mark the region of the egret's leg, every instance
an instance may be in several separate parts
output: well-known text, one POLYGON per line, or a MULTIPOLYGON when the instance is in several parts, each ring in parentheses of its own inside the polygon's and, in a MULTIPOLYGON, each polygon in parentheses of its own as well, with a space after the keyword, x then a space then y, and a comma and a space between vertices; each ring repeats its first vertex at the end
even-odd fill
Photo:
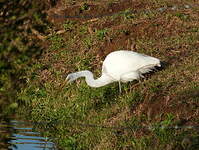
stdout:
POLYGON ((119 92, 121 93, 122 92, 121 89, 121 82, 119 80, 119 92))

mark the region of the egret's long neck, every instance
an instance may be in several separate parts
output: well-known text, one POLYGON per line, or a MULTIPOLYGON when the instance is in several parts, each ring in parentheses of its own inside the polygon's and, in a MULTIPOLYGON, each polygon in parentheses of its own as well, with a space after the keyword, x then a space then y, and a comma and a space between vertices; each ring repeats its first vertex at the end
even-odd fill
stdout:
POLYGON ((100 87, 108 84, 112 82, 113 82, 112 78, 106 75, 107 74, 102 74, 102 76, 97 79, 94 79, 93 74, 93 73, 87 70, 83 70, 85 71, 81 71, 73 73, 74 77, 75 75, 75 79, 76 79, 80 77, 85 77, 86 82, 89 86, 94 87, 100 87))

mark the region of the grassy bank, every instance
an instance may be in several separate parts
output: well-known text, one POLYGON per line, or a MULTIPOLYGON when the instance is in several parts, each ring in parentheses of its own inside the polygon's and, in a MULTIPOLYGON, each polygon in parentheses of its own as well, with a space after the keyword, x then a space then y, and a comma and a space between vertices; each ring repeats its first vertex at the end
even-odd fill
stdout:
POLYGON ((148 2, 140 0, 135 1, 125 0, 127 1, 95 2, 89 2, 85 3, 70 1, 59 1, 56 6, 48 10, 47 15, 47 20, 53 24, 48 27, 48 33, 43 35, 46 47, 39 59, 35 60, 35 63, 28 67, 24 78, 26 82, 26 86, 21 89, 17 96, 17 103, 21 105, 19 113, 25 114, 34 121, 43 122, 42 127, 48 129, 44 134, 55 137, 58 144, 62 149, 163 149, 198 149, 199 145, 199 134, 197 128, 181 128, 177 129, 169 128, 160 128, 160 126, 170 127, 177 126, 183 127, 188 126, 196 126, 199 122, 199 71, 198 67, 199 43, 199 12, 198 7, 199 3, 191 0, 187 1, 160 1, 149 0, 148 2), (120 49, 129 49, 156 57, 167 63, 161 70, 149 75, 139 83, 135 81, 127 84, 122 84, 122 94, 119 94, 117 82, 100 88, 89 88, 83 79, 61 87, 67 74, 71 72, 87 69, 93 72, 96 77, 100 76, 102 61, 108 53, 120 49))

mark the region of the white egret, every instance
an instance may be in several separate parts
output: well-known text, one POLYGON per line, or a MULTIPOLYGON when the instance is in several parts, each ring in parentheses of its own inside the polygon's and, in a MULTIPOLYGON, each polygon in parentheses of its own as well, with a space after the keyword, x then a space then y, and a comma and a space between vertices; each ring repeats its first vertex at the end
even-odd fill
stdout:
POLYGON ((107 55, 103 63, 102 68, 102 75, 98 79, 94 79, 93 74, 93 73, 87 70, 77 72, 68 74, 66 78, 67 82, 71 82, 81 77, 85 77, 86 82, 89 86, 94 87, 101 87, 113 82, 119 82, 119 89, 121 93, 121 87, 120 82, 126 82, 140 79, 140 78, 144 76, 141 74, 147 73, 151 71, 155 68, 155 66, 161 67, 160 60, 156 58, 142 54, 136 52, 125 50, 120 50, 118 51, 114 51, 107 55))

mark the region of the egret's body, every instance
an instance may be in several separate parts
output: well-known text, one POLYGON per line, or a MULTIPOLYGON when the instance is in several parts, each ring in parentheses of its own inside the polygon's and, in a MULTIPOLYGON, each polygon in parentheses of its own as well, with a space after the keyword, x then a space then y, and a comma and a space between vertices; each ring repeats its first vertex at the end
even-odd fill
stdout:
POLYGON ((93 75, 90 71, 86 70, 73 73, 69 74, 66 79, 70 82, 80 77, 85 77, 87 84, 92 87, 100 87, 105 85, 116 81, 121 82, 126 82, 140 79, 142 76, 143 78, 142 74, 149 72, 156 66, 161 66, 160 64, 160 60, 156 58, 142 54, 140 54, 136 52, 124 50, 119 50, 121 51, 114 51, 107 55, 103 63, 102 68, 102 76, 97 79, 93 79, 93 75))

